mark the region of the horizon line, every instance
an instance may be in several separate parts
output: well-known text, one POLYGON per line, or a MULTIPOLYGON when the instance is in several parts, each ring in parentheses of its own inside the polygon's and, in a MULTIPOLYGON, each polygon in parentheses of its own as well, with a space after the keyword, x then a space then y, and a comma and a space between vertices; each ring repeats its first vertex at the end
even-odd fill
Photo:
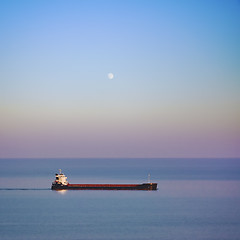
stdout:
POLYGON ((46 159, 44 160, 51 159, 240 159, 240 156, 236 157, 0 157, 0 160, 6 160, 11 159, 9 160, 20 159, 46 159))

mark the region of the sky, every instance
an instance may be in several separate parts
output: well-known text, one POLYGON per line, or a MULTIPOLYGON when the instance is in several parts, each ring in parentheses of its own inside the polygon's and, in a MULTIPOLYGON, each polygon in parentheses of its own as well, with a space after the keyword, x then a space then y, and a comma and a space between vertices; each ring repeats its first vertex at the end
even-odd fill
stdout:
POLYGON ((240 157, 240 0, 204 0, 200 1, 184 0, 178 1, 168 0, 108 0, 49 0, 24 1, 0 0, 0 158, 63 158, 67 157, 80 158, 133 158, 211 158, 240 157), (109 78, 109 72, 114 76, 109 78))

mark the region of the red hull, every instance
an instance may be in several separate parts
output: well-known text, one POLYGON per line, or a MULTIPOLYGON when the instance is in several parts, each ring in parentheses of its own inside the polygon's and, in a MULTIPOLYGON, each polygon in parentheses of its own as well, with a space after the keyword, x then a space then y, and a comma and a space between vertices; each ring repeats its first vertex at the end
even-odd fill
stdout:
POLYGON ((53 184, 52 186, 52 190, 157 190, 157 183, 146 183, 142 184, 67 184, 69 185, 53 184))

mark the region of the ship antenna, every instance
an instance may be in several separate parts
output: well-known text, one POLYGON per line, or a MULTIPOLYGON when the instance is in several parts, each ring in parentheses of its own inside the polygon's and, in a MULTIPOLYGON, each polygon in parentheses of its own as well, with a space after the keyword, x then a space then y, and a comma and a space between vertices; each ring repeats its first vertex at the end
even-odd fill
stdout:
POLYGON ((63 170, 59 169, 59 172, 61 175, 61 171, 63 170))
POLYGON ((151 181, 150 179, 151 177, 150 172, 148 175, 148 183, 152 182, 151 181))

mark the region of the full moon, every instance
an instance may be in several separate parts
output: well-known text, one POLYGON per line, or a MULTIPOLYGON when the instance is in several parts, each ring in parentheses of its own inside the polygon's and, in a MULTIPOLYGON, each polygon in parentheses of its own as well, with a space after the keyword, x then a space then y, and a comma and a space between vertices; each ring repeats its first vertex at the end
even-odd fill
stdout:
POLYGON ((113 73, 108 73, 108 77, 109 79, 113 79, 114 77, 113 73))

